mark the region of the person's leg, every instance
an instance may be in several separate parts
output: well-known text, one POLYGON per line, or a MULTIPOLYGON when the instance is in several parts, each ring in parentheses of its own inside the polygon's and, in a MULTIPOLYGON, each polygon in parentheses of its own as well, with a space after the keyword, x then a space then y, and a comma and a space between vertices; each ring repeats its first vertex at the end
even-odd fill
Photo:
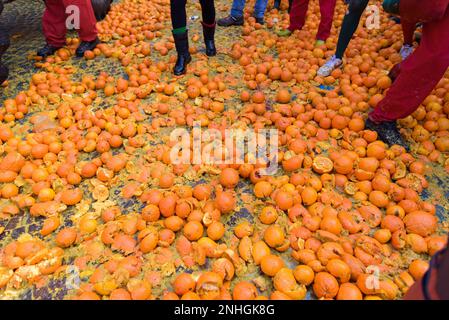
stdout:
POLYGON ((113 0, 104 0, 102 1, 91 1, 95 17, 97 21, 102 21, 106 17, 109 12, 110 11, 113 0))
POLYGON ((46 7, 43 16, 42 21, 43 27, 43 31, 47 44, 48 44, 56 48, 59 48, 64 46, 66 42, 65 36, 66 34, 66 17, 65 8, 61 0, 46 0, 45 5, 46 7))
POLYGON ((214 0, 200 0, 202 10, 202 14, 203 22, 202 20, 203 29, 203 33, 206 49, 206 56, 212 56, 216 55, 216 51, 214 39, 215 31, 215 13, 214 0))
POLYGON ((86 51, 93 50, 99 42, 97 29, 96 28, 96 20, 92 5, 90 0, 62 0, 65 9, 64 10, 69 16, 74 14, 72 7, 78 8, 79 12, 79 18, 80 20, 79 29, 77 29, 81 42, 76 51, 76 55, 79 57, 82 57, 86 51))
POLYGON ((288 9, 288 13, 290 13, 292 6, 293 0, 288 0, 289 5, 288 9))
POLYGON ((290 13, 290 24, 288 28, 291 31, 300 30, 304 26, 307 12, 308 10, 309 0, 293 0, 290 13))
POLYGON ((214 0, 200 0, 201 7, 202 11, 202 15, 203 23, 209 25, 214 25, 215 23, 216 15, 214 3, 214 0))
POLYGON ((178 29, 181 33, 185 31, 186 31, 186 29, 187 19, 185 5, 186 7, 186 0, 170 0, 170 3, 172 28, 175 33, 178 29))
POLYGON ((413 45, 413 39, 416 26, 416 22, 412 22, 406 21, 403 19, 401 19, 401 24, 403 33, 403 37, 404 39, 403 43, 407 45, 413 45))
POLYGON ((244 9, 246 0, 234 0, 232 5, 231 12, 231 16, 237 18, 239 17, 243 17, 244 9))
POLYGON ((342 26, 340 31, 335 57, 342 60, 345 51, 348 46, 351 39, 358 27, 361 17, 369 2, 369 0, 350 0, 348 7, 348 11, 343 19, 342 26))
POLYGON ((254 11, 254 15, 256 18, 263 19, 265 14, 265 12, 268 2, 268 0, 256 0, 255 2, 254 11))
POLYGON ((96 27, 96 20, 92 5, 90 0, 63 0, 64 6, 64 11, 70 6, 75 6, 79 8, 80 20, 80 26, 78 32, 81 41, 86 42, 90 42, 96 40, 98 33, 96 27))
POLYGON ((404 39, 403 45, 400 51, 400 54, 403 60, 407 59, 413 51, 413 42, 414 34, 416 26, 416 22, 414 22, 406 21, 405 19, 401 19, 401 24, 403 33, 403 37, 404 39))
POLYGON ((325 64, 321 66, 317 73, 318 76, 324 77, 329 76, 332 72, 334 70, 342 66, 343 62, 342 59, 345 51, 349 43, 359 24, 362 15, 370 0, 349 0, 348 10, 343 20, 337 44, 336 52, 331 58, 327 60, 325 64))
POLYGON ((443 76, 449 66, 449 42, 441 39, 449 39, 449 8, 444 18, 438 21, 424 24, 421 44, 409 58, 401 64, 401 70, 393 85, 386 94, 384 99, 379 102, 374 111, 370 113, 369 117, 373 122, 378 123, 386 121, 394 121, 406 117, 414 112, 422 102, 432 91, 435 86, 443 76))
POLYGON ((316 39, 319 40, 325 41, 330 35, 332 26, 335 7, 336 3, 336 0, 321 0, 319 1, 320 7, 321 19, 316 39))
POLYGON ((274 0, 273 8, 276 9, 280 10, 278 9, 280 9, 281 0, 274 0))
POLYGON ((188 34, 186 26, 187 22, 185 5, 186 7, 186 0, 170 0, 171 14, 171 18, 173 31, 172 32, 175 42, 175 46, 177 51, 178 57, 175 65, 173 71, 175 75, 180 75, 186 73, 187 64, 191 61, 191 57, 189 51, 188 34))
POLYGON ((220 26, 226 27, 233 26, 242 26, 244 23, 244 17, 243 19, 244 12, 245 0, 234 0, 232 6, 230 14, 226 17, 217 20, 217 24, 220 26))

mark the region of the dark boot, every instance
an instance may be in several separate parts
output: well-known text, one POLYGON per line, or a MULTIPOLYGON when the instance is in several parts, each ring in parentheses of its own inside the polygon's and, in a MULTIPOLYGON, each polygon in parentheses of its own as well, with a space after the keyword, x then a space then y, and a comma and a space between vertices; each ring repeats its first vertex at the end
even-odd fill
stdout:
POLYGON ((264 17, 255 17, 256 23, 261 24, 259 25, 264 25, 264 17))
POLYGON ((281 0, 274 0, 274 4, 273 8, 279 10, 280 8, 281 0))
POLYGON ((186 32, 178 34, 173 34, 173 35, 178 56, 176 63, 174 67, 173 71, 175 75, 181 75, 186 73, 186 70, 187 64, 191 62, 191 56, 189 52, 188 32, 186 30, 186 32))
POLYGON ((378 124, 367 118, 365 125, 366 129, 377 132, 379 139, 389 145, 398 145, 404 147, 408 152, 410 151, 409 146, 405 141, 397 128, 396 122, 392 121, 382 122, 378 124))
POLYGON ((57 50, 61 48, 62 47, 56 47, 49 44, 46 44, 44 47, 37 51, 37 56, 44 58, 48 56, 53 55, 57 50))
POLYGON ((209 56, 215 56, 217 52, 216 51, 215 43, 214 41, 215 29, 215 25, 217 24, 213 23, 212 25, 205 24, 203 21, 202 23, 203 27, 203 32, 204 40, 206 48, 206 55, 209 56))
POLYGON ((218 20, 217 23, 220 26, 228 27, 229 26, 241 26, 244 24, 244 20, 243 16, 241 17, 234 17, 231 15, 230 15, 226 17, 218 20))
POLYGON ((91 41, 82 41, 76 50, 76 56, 79 57, 83 57, 85 52, 94 50, 96 47, 100 42, 100 41, 97 37, 95 40, 91 41))

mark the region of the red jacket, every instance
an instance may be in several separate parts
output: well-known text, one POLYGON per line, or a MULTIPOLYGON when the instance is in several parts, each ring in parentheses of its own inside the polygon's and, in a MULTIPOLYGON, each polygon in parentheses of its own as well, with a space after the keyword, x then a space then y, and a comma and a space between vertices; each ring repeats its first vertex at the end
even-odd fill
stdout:
POLYGON ((445 13, 449 6, 449 0, 400 0, 399 10, 401 18, 405 20, 417 22, 428 22, 442 19, 445 13))

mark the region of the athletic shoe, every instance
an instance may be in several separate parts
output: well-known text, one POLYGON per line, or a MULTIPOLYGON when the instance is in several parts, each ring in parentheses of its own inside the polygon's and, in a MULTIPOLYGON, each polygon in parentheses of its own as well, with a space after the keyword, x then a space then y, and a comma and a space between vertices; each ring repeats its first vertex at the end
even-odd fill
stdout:
POLYGON ((332 72, 334 70, 342 66, 343 62, 342 59, 337 58, 334 54, 324 65, 320 67, 317 73, 318 76, 326 77, 330 75, 332 72))
POLYGON ((411 45, 404 44, 400 50, 400 54, 402 58, 403 61, 407 59, 413 52, 414 51, 414 47, 411 45))

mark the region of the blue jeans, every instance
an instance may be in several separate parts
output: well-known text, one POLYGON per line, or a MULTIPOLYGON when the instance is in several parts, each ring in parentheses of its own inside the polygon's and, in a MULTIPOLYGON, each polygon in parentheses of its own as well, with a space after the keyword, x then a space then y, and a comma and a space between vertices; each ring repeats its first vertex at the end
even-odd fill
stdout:
MULTIPOLYGON (((233 3, 231 11, 231 16, 236 17, 241 17, 243 16, 243 12, 245 5, 246 0, 234 0, 233 3)), ((254 8, 254 16, 258 18, 263 18, 264 16, 267 5, 268 0, 256 0, 254 8)))

